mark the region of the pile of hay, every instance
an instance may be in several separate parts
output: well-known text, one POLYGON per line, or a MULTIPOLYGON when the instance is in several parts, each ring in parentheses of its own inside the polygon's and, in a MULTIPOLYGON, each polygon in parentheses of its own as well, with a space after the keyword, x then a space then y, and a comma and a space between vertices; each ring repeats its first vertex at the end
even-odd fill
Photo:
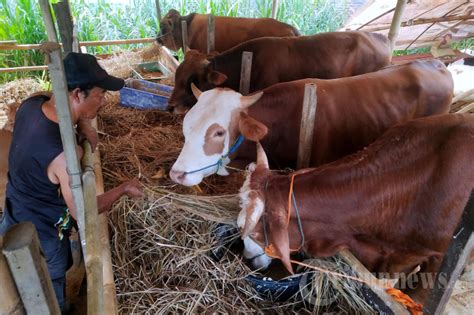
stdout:
MULTIPOLYGON (((318 274, 313 277, 313 292, 308 292, 307 300, 315 296, 320 306, 304 303, 299 293, 287 302, 274 302, 261 298, 245 278, 251 272, 240 256, 228 250, 220 261, 215 261, 209 253, 222 245, 212 232, 219 222, 229 223, 234 221, 239 210, 237 195, 217 196, 196 196, 176 194, 166 189, 155 187, 147 190, 147 200, 137 202, 122 200, 109 215, 111 226, 112 241, 111 245, 120 314, 141 313, 151 314, 174 313, 244 313, 257 311, 282 314, 293 313, 318 313, 328 310, 326 304, 320 302, 330 300, 334 302, 329 310, 353 314, 367 314, 374 313, 364 300, 360 298, 360 284, 340 277, 318 274)), ((340 258, 320 260, 319 266, 328 269, 348 274, 348 267, 340 258)), ((238 234, 229 238, 239 238, 238 234)))
POLYGON ((43 89, 41 85, 37 80, 29 78, 11 81, 5 84, 0 85, 0 128, 4 128, 3 127, 7 120, 7 112, 9 109, 9 105, 15 103, 19 103, 31 94, 42 90, 43 89))
MULTIPOLYGON (((134 201, 122 199, 109 214, 111 237, 112 258, 119 302, 119 312, 124 314, 133 313, 226 313, 263 311, 275 313, 300 312, 313 312, 315 306, 303 303, 300 296, 284 303, 276 303, 260 298, 244 277, 252 273, 239 254, 228 250, 220 261, 215 261, 209 253, 222 246, 212 232, 219 223, 235 223, 239 207, 236 193, 243 183, 245 171, 234 171, 229 177, 215 176, 208 177, 197 187, 190 188, 174 184, 169 178, 168 172, 178 155, 183 143, 182 130, 182 117, 156 110, 143 111, 119 106, 118 93, 108 95, 106 104, 99 113, 99 126, 101 138, 100 148, 105 189, 113 188, 125 180, 137 177, 148 187, 146 201, 134 201)), ((359 285, 342 278, 315 277, 318 296, 325 298, 334 294, 333 290, 322 290, 329 286, 341 291, 338 309, 364 314, 370 311, 370 307, 356 295, 352 296, 359 285)), ((126 68, 124 60, 139 60, 127 54, 119 59, 109 58, 108 65, 116 65, 116 75, 126 68)), ((333 259, 326 262, 329 269, 345 272, 342 260, 333 259)), ((240 235, 234 235, 230 238, 238 239, 240 235)))

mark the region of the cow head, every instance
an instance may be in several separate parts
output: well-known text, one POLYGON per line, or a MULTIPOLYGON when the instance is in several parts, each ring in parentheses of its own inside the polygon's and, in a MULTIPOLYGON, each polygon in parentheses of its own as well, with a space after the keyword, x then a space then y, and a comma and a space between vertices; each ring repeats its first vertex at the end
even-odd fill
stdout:
POLYGON ((168 102, 168 110, 178 114, 184 113, 188 110, 195 104, 197 100, 191 89, 191 84, 193 83, 202 90, 208 90, 216 87, 222 84, 227 80, 227 76, 221 72, 215 71, 213 66, 209 59, 208 60, 209 55, 203 54, 196 50, 191 50, 186 53, 184 61, 177 68, 175 75, 175 86, 168 102))
POLYGON ((228 175, 224 166, 230 162, 229 157, 221 158, 228 153, 240 132, 245 138, 252 140, 258 140, 266 135, 267 129, 263 124, 246 115, 246 109, 257 101, 264 92, 256 93, 248 96, 244 96, 230 89, 218 88, 202 92, 192 84, 192 90, 199 102, 188 112, 183 121, 183 131, 185 142, 178 158, 170 171, 170 178, 177 183, 188 186, 199 184, 203 178, 215 173, 222 175, 228 175), (217 165, 218 160, 223 164, 217 165))
POLYGON ((260 143, 257 143, 257 164, 249 164, 247 177, 239 192, 241 210, 237 220, 237 224, 242 230, 242 238, 245 244, 244 255, 247 259, 252 259, 253 266, 257 268, 267 268, 271 261, 271 258, 265 254, 264 246, 269 246, 271 257, 275 257, 279 258, 290 273, 293 273, 290 258, 290 251, 287 224, 286 208, 282 205, 276 205, 272 204, 271 200, 266 201, 266 196, 268 181, 271 176, 266 155, 260 143), (265 215, 266 221, 261 220, 263 215, 265 215))
POLYGON ((177 10, 171 9, 160 21, 160 31, 156 39, 158 43, 165 46, 169 49, 175 51, 179 50, 182 46, 182 35, 180 19, 181 16, 177 10))

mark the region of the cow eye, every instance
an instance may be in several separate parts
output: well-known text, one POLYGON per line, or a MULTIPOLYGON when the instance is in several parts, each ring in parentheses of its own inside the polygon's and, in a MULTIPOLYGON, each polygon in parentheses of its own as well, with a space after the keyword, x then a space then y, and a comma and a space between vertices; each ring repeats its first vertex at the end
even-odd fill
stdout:
POLYGON ((225 135, 225 131, 223 130, 219 130, 214 133, 214 137, 223 137, 225 135))

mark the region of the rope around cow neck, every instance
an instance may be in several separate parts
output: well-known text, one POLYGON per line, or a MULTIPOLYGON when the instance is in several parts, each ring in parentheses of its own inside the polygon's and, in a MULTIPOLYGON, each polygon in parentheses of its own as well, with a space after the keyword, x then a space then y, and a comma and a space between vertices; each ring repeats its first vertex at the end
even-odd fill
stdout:
MULTIPOLYGON (((415 302, 411 297, 399 290, 387 285, 382 286, 378 281, 375 285, 376 285, 384 289, 386 293, 393 297, 395 301, 405 306, 411 315, 423 315, 423 306, 420 304, 415 302)), ((299 174, 295 173, 291 176, 288 201, 287 227, 289 226, 291 214, 291 203, 292 199, 298 223, 298 227, 301 234, 302 240, 299 248, 295 250, 293 249, 289 250, 293 252, 298 251, 304 246, 304 236, 300 217, 295 198, 293 186, 294 186, 294 177, 299 174)), ((307 264, 294 260, 290 259, 290 262, 301 266, 335 276, 350 279, 364 284, 370 286, 369 282, 360 278, 336 272, 326 269, 307 264)), ((265 239, 265 247, 263 253, 272 258, 281 259, 276 253, 276 251, 273 245, 268 243, 267 233, 264 220, 265 214, 262 216, 265 239)))
POLYGON ((199 169, 187 172, 184 172, 184 175, 196 173, 207 169, 212 167, 217 166, 216 172, 218 172, 219 168, 224 165, 223 164, 225 159, 230 155, 235 152, 245 139, 242 135, 239 135, 235 141, 234 143, 226 154, 221 156, 217 162, 215 163, 199 169))

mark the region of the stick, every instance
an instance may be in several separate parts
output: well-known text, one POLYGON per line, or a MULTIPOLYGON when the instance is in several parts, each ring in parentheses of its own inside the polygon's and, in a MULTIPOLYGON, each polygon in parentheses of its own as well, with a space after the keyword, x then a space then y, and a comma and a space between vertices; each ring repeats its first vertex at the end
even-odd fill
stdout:
POLYGON ((182 36, 182 45, 183 53, 186 53, 188 49, 188 39, 187 28, 187 24, 185 20, 183 20, 182 22, 181 20, 182 36))
POLYGON ((305 84, 304 98, 302 112, 298 150, 297 169, 301 169, 309 167, 310 163, 311 155, 311 151, 313 139, 314 129, 316 117, 317 99, 317 88, 316 84, 310 83, 305 84))
POLYGON ((279 0, 273 0, 271 16, 271 18, 276 19, 279 3, 279 0))
POLYGON ((397 3, 392 21, 388 35, 388 37, 391 42, 391 48, 392 52, 395 45, 396 39, 398 35, 400 26, 400 24, 403 13, 407 0, 398 0, 397 3))
POLYGON ((252 52, 244 51, 242 54, 241 72, 240 79, 240 88, 239 90, 242 95, 248 95, 250 86, 251 74, 252 60, 253 54, 252 52))
POLYGON ((213 15, 209 13, 208 18, 207 38, 207 53, 209 53, 215 50, 215 19, 213 15))

